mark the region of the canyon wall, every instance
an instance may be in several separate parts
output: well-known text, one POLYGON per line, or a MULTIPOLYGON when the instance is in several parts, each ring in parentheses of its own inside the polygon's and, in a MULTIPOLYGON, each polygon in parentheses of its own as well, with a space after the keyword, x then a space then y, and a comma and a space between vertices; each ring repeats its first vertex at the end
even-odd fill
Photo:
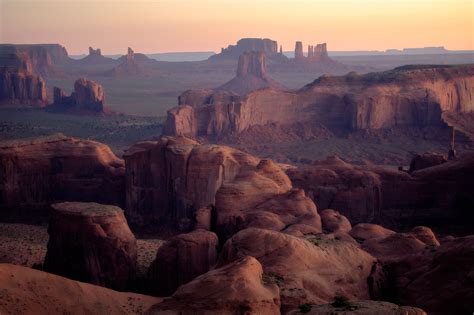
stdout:
POLYGON ((172 135, 183 135, 193 137, 220 137, 230 134, 242 132, 251 126, 272 124, 289 125, 296 123, 309 124, 321 124, 333 130, 355 131, 361 129, 380 129, 398 127, 446 126, 441 113, 452 111, 462 113, 474 112, 474 66, 399 68, 384 72, 359 75, 353 73, 340 77, 323 76, 299 90, 292 92, 282 92, 269 89, 254 91, 245 97, 235 98, 229 94, 225 96, 207 91, 198 93, 189 91, 182 94, 179 106, 169 111, 165 129, 165 133, 172 135))

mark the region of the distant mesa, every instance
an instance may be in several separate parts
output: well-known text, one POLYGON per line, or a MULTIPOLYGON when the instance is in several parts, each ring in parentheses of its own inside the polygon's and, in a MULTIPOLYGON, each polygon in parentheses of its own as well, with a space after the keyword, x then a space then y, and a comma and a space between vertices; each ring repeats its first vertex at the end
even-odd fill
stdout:
POLYGON ((239 58, 238 66, 237 70, 236 77, 216 89, 219 90, 229 91, 241 95, 245 95, 254 90, 265 88, 269 88, 277 90, 285 90, 286 88, 281 84, 274 80, 267 74, 266 57, 263 52, 252 51, 248 52, 244 52, 239 58))
POLYGON ((146 55, 142 53, 137 53, 132 50, 132 48, 128 47, 127 52, 127 54, 119 58, 118 61, 122 63, 127 60, 133 59, 135 62, 141 65, 152 65, 157 63, 158 62, 154 59, 150 58, 146 55))
MULTIPOLYGON (((105 75, 114 77, 129 76, 144 75, 148 74, 148 70, 143 67, 141 63, 136 60, 136 55, 132 49, 128 46, 127 54, 119 59, 121 63, 112 69, 105 72, 105 75)), ((142 54, 138 54, 140 55, 140 59, 146 63, 150 63, 151 59, 142 54)))
POLYGON ((272 62, 283 62, 289 59, 283 55, 281 45, 280 48, 280 54, 278 51, 278 42, 267 38, 263 39, 259 38, 243 38, 238 41, 236 45, 230 45, 226 48, 222 48, 220 53, 209 57, 210 61, 237 60, 244 52, 249 51, 256 51, 263 52, 268 60, 272 62))
POLYGON ((46 85, 44 79, 39 75, 33 73, 33 63, 28 53, 13 46, 1 45, 0 50, 0 104, 13 105, 43 106, 47 104, 46 85))
POLYGON ((74 92, 68 97, 63 90, 57 87, 54 87, 54 103, 49 107, 53 111, 85 113, 103 114, 105 110, 104 104, 105 100, 105 95, 103 86, 91 80, 80 78, 74 83, 74 92))
POLYGON ((89 54, 85 57, 76 61, 80 64, 87 65, 87 64, 91 65, 106 64, 112 64, 117 63, 117 61, 111 58, 103 56, 100 48, 95 49, 91 47, 89 47, 89 54))

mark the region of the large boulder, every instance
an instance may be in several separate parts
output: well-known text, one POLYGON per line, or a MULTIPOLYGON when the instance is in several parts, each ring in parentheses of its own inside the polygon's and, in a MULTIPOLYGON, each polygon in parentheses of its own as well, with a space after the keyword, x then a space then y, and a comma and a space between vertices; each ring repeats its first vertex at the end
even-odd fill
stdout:
POLYGON ((250 169, 238 175, 233 181, 223 184, 216 195, 216 228, 218 235, 224 239, 228 238, 238 231, 250 227, 257 227, 296 234, 315 233, 321 232, 321 221, 314 204, 305 194, 303 190, 292 190, 291 181, 281 168, 270 160, 262 160, 254 169, 250 169))
POLYGON ((135 277, 137 262, 137 242, 129 228, 122 210, 115 206, 110 206, 93 203, 65 202, 52 205, 53 209, 48 230, 49 236, 48 248, 44 263, 44 270, 53 273, 73 279, 121 290, 125 289, 135 277))
POLYGON ((0 209, 4 211, 10 210, 16 213, 26 209, 30 213, 34 210, 46 210, 54 201, 92 201, 106 204, 123 205, 124 201, 124 161, 115 156, 108 146, 94 141, 77 139, 60 135, 48 137, 4 142, 0 145, 0 209))
POLYGON ((334 233, 339 232, 345 232, 345 233, 349 232, 352 228, 351 224, 348 219, 337 211, 332 209, 325 209, 319 214, 321 215, 322 227, 325 232, 330 232, 334 233))
POLYGON ((65 278, 52 274, 24 267, 7 264, 0 264, 0 314, 33 314, 40 315, 83 314, 143 314, 148 308, 163 300, 159 298, 127 292, 119 292, 109 289, 65 278))
POLYGON ((372 294, 377 294, 378 290, 375 284, 380 272, 375 258, 351 243, 335 239, 318 239, 309 237, 308 240, 274 231, 253 228, 249 228, 239 232, 226 242, 218 261, 218 266, 223 266, 244 256, 253 256, 262 264, 265 275, 279 285, 281 294, 282 312, 295 308, 304 303, 322 304, 331 302, 336 295, 344 295, 352 299, 369 299, 372 294))
POLYGON ((265 283, 263 280, 263 274, 262 265, 253 257, 246 256, 235 261, 220 268, 212 270, 205 274, 198 277, 191 282, 180 287, 171 298, 167 299, 151 308, 147 313, 150 314, 161 314, 166 313, 175 314, 223 314, 227 315, 234 314, 280 314, 280 303, 278 286, 273 283, 265 283))
POLYGON ((148 272, 148 286, 150 290, 154 295, 163 296, 171 295, 181 285, 190 281, 198 276, 207 272, 215 264, 217 257, 218 238, 214 233, 203 230, 196 230, 186 234, 180 234, 166 241, 158 250, 155 259, 151 265, 148 272))

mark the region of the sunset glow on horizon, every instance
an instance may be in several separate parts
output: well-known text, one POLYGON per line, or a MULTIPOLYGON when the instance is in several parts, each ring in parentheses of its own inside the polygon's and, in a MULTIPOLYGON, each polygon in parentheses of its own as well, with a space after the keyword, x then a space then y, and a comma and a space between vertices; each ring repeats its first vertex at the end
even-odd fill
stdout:
POLYGON ((113 1, 109 0, 65 1, 43 0, 0 0, 0 42, 5 43, 58 43, 66 47, 70 54, 86 53, 88 47, 101 48, 104 54, 124 53, 129 46, 138 52, 150 53, 180 51, 217 51, 245 37, 270 38, 276 40, 286 51, 293 50, 295 41, 300 39, 305 45, 327 42, 329 50, 383 50, 393 48, 440 46, 453 50, 474 50, 473 0, 390 0, 386 1, 372 0, 297 0, 293 1, 277 0, 250 1, 208 0, 113 1))

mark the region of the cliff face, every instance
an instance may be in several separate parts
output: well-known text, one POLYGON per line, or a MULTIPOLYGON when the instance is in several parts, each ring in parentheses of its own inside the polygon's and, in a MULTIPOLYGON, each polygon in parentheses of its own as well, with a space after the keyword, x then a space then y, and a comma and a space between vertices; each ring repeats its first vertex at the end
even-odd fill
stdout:
POLYGON ((212 56, 208 59, 211 61, 236 60, 245 52, 250 51, 256 51, 263 52, 266 57, 274 61, 283 62, 289 59, 281 53, 278 52, 278 43, 273 40, 265 38, 266 39, 256 38, 243 38, 238 41, 236 45, 230 45, 226 48, 222 48, 220 53, 212 56))
POLYGON ((272 124, 291 125, 296 123, 309 124, 321 124, 331 129, 341 130, 378 129, 407 126, 412 127, 445 126, 442 116, 446 112, 470 113, 474 111, 474 66, 459 66, 455 67, 400 69, 364 75, 350 74, 340 77, 322 77, 296 92, 282 92, 270 90, 259 90, 240 98, 218 96, 208 92, 195 93, 186 91, 180 99, 180 106, 169 111, 165 131, 170 135, 203 136, 224 136, 228 134, 242 132, 251 126, 272 124))
POLYGON ((124 165, 122 160, 116 157, 106 145, 96 142, 59 136, 39 139, 3 143, 0 147, 0 211, 11 209, 17 211, 21 208, 39 210, 43 210, 55 201, 95 201, 100 203, 121 205, 124 194, 123 186, 124 165))
POLYGON ((285 87, 271 78, 267 73, 266 62, 266 58, 263 52, 252 51, 243 53, 239 58, 238 66, 237 68, 236 77, 223 85, 216 89, 219 90, 229 91, 241 95, 245 95, 254 90, 265 88, 270 88, 279 90, 281 89, 285 89, 285 87))
POLYGON ((0 103, 10 104, 33 105, 37 105, 41 106, 46 104, 47 100, 45 83, 42 77, 37 75, 33 74, 33 65, 31 59, 26 53, 15 50, 7 53, 3 50, 0 54, 0 103))

